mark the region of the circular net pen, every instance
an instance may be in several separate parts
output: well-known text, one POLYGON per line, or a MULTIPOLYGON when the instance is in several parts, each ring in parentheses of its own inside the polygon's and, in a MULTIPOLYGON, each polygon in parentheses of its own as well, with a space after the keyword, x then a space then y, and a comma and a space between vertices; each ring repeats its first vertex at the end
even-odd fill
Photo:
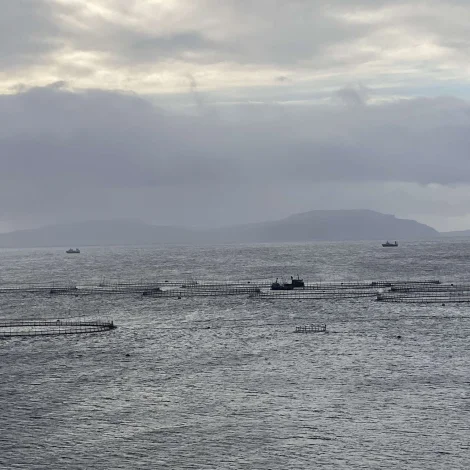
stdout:
POLYGON ((74 334, 95 333, 103 332, 111 330, 115 328, 113 321, 96 320, 76 321, 52 320, 0 320, 0 338, 34 336, 41 336, 64 335, 74 334))

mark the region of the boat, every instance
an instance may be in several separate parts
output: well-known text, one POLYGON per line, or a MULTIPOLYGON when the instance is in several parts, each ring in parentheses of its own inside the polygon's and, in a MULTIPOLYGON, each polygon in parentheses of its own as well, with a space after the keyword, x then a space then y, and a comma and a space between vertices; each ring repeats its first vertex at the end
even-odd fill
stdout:
POLYGON ((303 287, 301 288, 305 287, 305 284, 302 278, 301 280, 298 274, 297 280, 296 278, 295 280, 291 275, 291 283, 294 288, 303 287))
POLYGON ((70 254, 79 254, 80 252, 80 250, 78 248, 74 249, 71 248, 65 251, 67 252, 65 253, 70 254))
POLYGON ((303 280, 299 276, 295 280, 292 275, 290 284, 286 282, 280 283, 277 277, 276 281, 271 284, 271 290, 293 290, 294 288, 305 287, 305 284, 303 280))
POLYGON ((390 243, 388 240, 387 242, 382 244, 382 247, 397 247, 398 245, 397 241, 393 242, 395 243, 390 243))
POLYGON ((282 284, 278 282, 278 279, 276 279, 276 281, 271 284, 271 290, 293 290, 294 286, 292 284, 288 283, 282 283, 282 284))

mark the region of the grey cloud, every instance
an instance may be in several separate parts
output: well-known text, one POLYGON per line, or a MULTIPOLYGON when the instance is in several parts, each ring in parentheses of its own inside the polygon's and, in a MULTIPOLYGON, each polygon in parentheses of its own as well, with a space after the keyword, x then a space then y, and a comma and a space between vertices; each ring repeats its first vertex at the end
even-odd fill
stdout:
POLYGON ((85 185, 119 187, 134 186, 179 184, 186 183, 189 177, 195 177, 200 181, 217 175, 218 162, 205 149, 201 141, 207 137, 201 124, 184 117, 177 119, 160 111, 136 96, 96 91, 73 93, 50 87, 34 89, 13 97, 5 96, 0 99, 0 129, 3 169, 0 179, 29 179, 39 185, 49 184, 58 178, 71 181, 72 186, 81 180, 85 185))
MULTIPOLYGON (((424 38, 431 38, 435 41, 458 48, 462 45, 465 51, 467 42, 466 27, 461 18, 470 8, 457 0, 447 3, 444 10, 440 2, 427 2, 425 8, 418 8, 423 5, 416 2, 417 8, 397 18, 385 16, 380 22, 347 22, 336 16, 335 13, 356 13, 362 9, 375 10, 388 6, 401 7, 396 2, 359 0, 343 1, 337 0, 326 3, 322 1, 238 1, 196 0, 192 5, 191 15, 185 14, 184 9, 171 12, 165 11, 162 21, 173 25, 173 32, 157 28, 151 33, 132 24, 123 25, 101 17, 95 18, 90 29, 85 32, 68 30, 67 40, 75 49, 101 52, 107 56, 107 60, 114 64, 139 64, 154 63, 171 58, 184 60, 190 63, 214 63, 230 61, 242 64, 268 64, 287 67, 295 65, 315 69, 340 67, 352 63, 364 63, 376 59, 376 52, 368 51, 358 52, 351 57, 343 56, 338 58, 331 55, 329 48, 333 46, 346 46, 354 41, 380 35, 389 28, 404 27, 415 32, 418 43, 424 38), (450 5, 460 5, 459 11, 454 12, 450 5), (440 24, 444 13, 448 26, 440 24)), ((138 10, 139 2, 133 2, 133 8, 119 3, 115 5, 115 9, 132 17, 133 11, 138 10)), ((162 17, 162 9, 156 4, 154 12, 155 17, 162 17)), ((384 48, 395 46, 385 39, 384 48)))
POLYGON ((186 60, 190 63, 195 62, 207 63, 217 61, 216 57, 222 57, 227 51, 223 49, 222 45, 205 37, 203 32, 191 30, 190 25, 186 31, 170 33, 146 32, 123 25, 118 25, 101 20, 96 25, 86 36, 80 31, 71 31, 67 36, 68 43, 73 49, 100 54, 102 59, 107 65, 118 66, 133 64, 146 66, 169 60, 186 60), (197 56, 188 57, 188 53, 197 53, 197 56))
MULTIPOLYGON (((425 184, 470 184, 470 162, 468 156, 470 145, 470 107, 467 102, 448 98, 408 100, 386 105, 342 106, 280 107, 284 112, 275 112, 267 105, 264 112, 245 110, 246 120, 229 122, 213 114, 191 117, 162 111, 135 95, 99 91, 73 92, 54 86, 34 89, 11 96, 0 96, 0 193, 3 203, 3 217, 45 217, 46 212, 59 219, 78 214, 137 216, 177 223, 197 220, 225 223, 259 217, 262 206, 275 213, 277 206, 295 212, 287 195, 299 191, 311 195, 302 200, 305 205, 314 206, 316 185, 362 184, 403 182, 425 184), (287 202, 280 204, 277 199, 287 197, 287 202)), ((339 192, 336 196, 337 204, 349 202, 339 192)))
POLYGON ((59 15, 72 13, 72 8, 56 4, 48 0, 2 0, 0 7, 0 65, 4 71, 11 68, 20 68, 26 65, 41 63, 47 60, 48 56, 63 46, 64 32, 60 24, 59 15))
POLYGON ((105 51, 114 63, 123 63, 156 62, 169 58, 184 58, 190 63, 213 63, 231 61, 243 64, 267 64, 292 65, 301 61, 316 61, 315 66, 319 67, 326 62, 334 62, 331 57, 321 57, 327 47, 333 44, 359 38, 368 34, 373 28, 366 25, 349 25, 325 14, 324 5, 320 2, 199 2, 201 6, 193 21, 187 23, 186 30, 172 34, 154 34, 104 22, 98 25, 87 39, 80 35, 72 37, 77 48, 105 51), (209 39, 213 31, 204 29, 205 18, 211 19, 218 36, 225 29, 230 32, 231 25, 224 26, 224 20, 240 26, 231 34, 226 34, 223 39, 209 39), (200 31, 194 31, 193 22, 200 25, 200 31), (191 57, 187 57, 186 52, 197 52, 191 57))
POLYGON ((351 87, 341 88, 337 93, 337 97, 346 105, 358 106, 362 106, 366 104, 368 99, 368 90, 364 87, 355 88, 351 87))
MULTIPOLYGON (((363 8, 374 10, 387 6, 398 7, 403 4, 382 0, 285 1, 197 0, 174 10, 136 0, 126 2, 116 1, 102 3, 125 20, 117 21, 112 17, 100 14, 91 15, 84 5, 76 4, 66 5, 49 0, 4 0, 0 17, 0 65, 5 69, 13 67, 20 69, 32 65, 42 65, 54 60, 54 55, 64 48, 70 51, 95 53, 101 66, 111 68, 130 66, 144 69, 164 61, 179 60, 187 64, 187 70, 191 70, 191 65, 230 63, 278 67, 292 70, 307 69, 312 72, 325 70, 341 72, 347 66, 364 64, 377 58, 377 52, 367 48, 337 57, 331 54, 330 48, 347 46, 357 40, 374 41, 390 28, 402 27, 415 34, 418 43, 425 38, 464 55, 468 54, 468 42, 465 18, 470 11, 470 6, 459 0, 448 1, 444 7, 440 1, 416 2, 416 10, 408 9, 402 16, 383 19, 377 22, 345 22, 335 13, 356 13, 363 8), (148 8, 147 18, 154 18, 154 28, 142 26, 142 18, 138 13, 143 5, 148 8)), ((62 71, 72 77, 83 77, 95 73, 88 63, 66 63, 62 61, 60 65, 62 71)), ((381 48, 393 47, 385 35, 381 48)))
POLYGON ((181 33, 168 35, 143 35, 130 44, 130 49, 132 60, 144 60, 157 61, 163 58, 174 57, 179 57, 186 52, 195 50, 198 51, 209 51, 217 48, 217 44, 213 41, 211 41, 204 37, 202 33, 191 31, 181 33))

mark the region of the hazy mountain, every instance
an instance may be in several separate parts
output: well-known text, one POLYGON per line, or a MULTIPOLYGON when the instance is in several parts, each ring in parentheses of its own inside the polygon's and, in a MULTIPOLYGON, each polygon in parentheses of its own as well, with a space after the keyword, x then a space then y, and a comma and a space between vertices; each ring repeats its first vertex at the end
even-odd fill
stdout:
POLYGON ((0 247, 23 247, 52 246, 77 247, 89 245, 143 245, 157 243, 193 243, 198 241, 197 233, 184 228, 163 226, 153 226, 140 221, 124 220, 115 220, 111 221, 93 221, 69 224, 54 225, 30 230, 23 230, 0 234, 0 247))
POLYGON ((440 235, 444 237, 470 237, 470 230, 464 230, 460 231, 455 231, 445 232, 441 232, 440 235))
POLYGON ((138 221, 125 220, 105 221, 96 221, 49 226, 30 230, 24 230, 0 234, 0 247, 62 246, 67 247, 79 247, 89 245, 142 245, 158 243, 239 243, 262 242, 289 242, 323 240, 327 241, 356 240, 391 240, 420 239, 440 236, 436 230, 413 220, 399 219, 392 215, 387 215, 368 210, 337 210, 335 211, 314 211, 298 214, 276 221, 234 226, 207 230, 195 230, 186 228, 169 226, 154 226, 138 221))
POLYGON ((259 242, 270 241, 274 242, 289 241, 302 241, 319 240, 332 241, 355 240, 387 240, 419 239, 434 237, 440 235, 435 229, 412 220, 399 219, 392 215, 387 215, 369 210, 317 210, 293 215, 277 221, 224 228, 217 231, 217 235, 223 240, 238 242, 259 242))

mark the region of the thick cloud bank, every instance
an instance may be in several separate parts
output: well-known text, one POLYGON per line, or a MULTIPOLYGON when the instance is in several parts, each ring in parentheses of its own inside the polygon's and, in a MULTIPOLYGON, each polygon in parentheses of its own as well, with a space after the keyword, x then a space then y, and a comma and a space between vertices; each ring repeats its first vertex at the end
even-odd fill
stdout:
POLYGON ((243 106, 233 110, 229 121, 220 109, 197 116, 186 116, 162 111, 135 95, 98 91, 72 92, 58 85, 0 96, 0 195, 2 199, 1 221, 13 228, 60 221, 123 217, 136 217, 159 224, 225 224, 269 219, 305 210, 327 208, 368 208, 436 221, 445 216, 465 217, 469 198, 463 190, 470 182, 470 105, 465 101, 449 98, 403 100, 388 104, 367 105, 367 99, 352 90, 341 90, 334 104, 326 106, 243 106))
POLYGON ((254 100, 260 99, 259 88, 273 99, 294 100, 302 92, 314 93, 351 83, 363 83, 404 96, 413 96, 416 89, 421 91, 427 87, 468 87, 468 20, 470 9, 469 1, 457 0, 440 1, 436 0, 399 2, 390 0, 223 0, 156 0, 2 0, 0 8, 0 90, 7 90, 22 83, 32 86, 40 86, 55 80, 64 80, 80 88, 126 89, 141 93, 173 93, 187 91, 187 74, 195 76, 201 89, 223 94, 226 100, 248 95, 254 100))

